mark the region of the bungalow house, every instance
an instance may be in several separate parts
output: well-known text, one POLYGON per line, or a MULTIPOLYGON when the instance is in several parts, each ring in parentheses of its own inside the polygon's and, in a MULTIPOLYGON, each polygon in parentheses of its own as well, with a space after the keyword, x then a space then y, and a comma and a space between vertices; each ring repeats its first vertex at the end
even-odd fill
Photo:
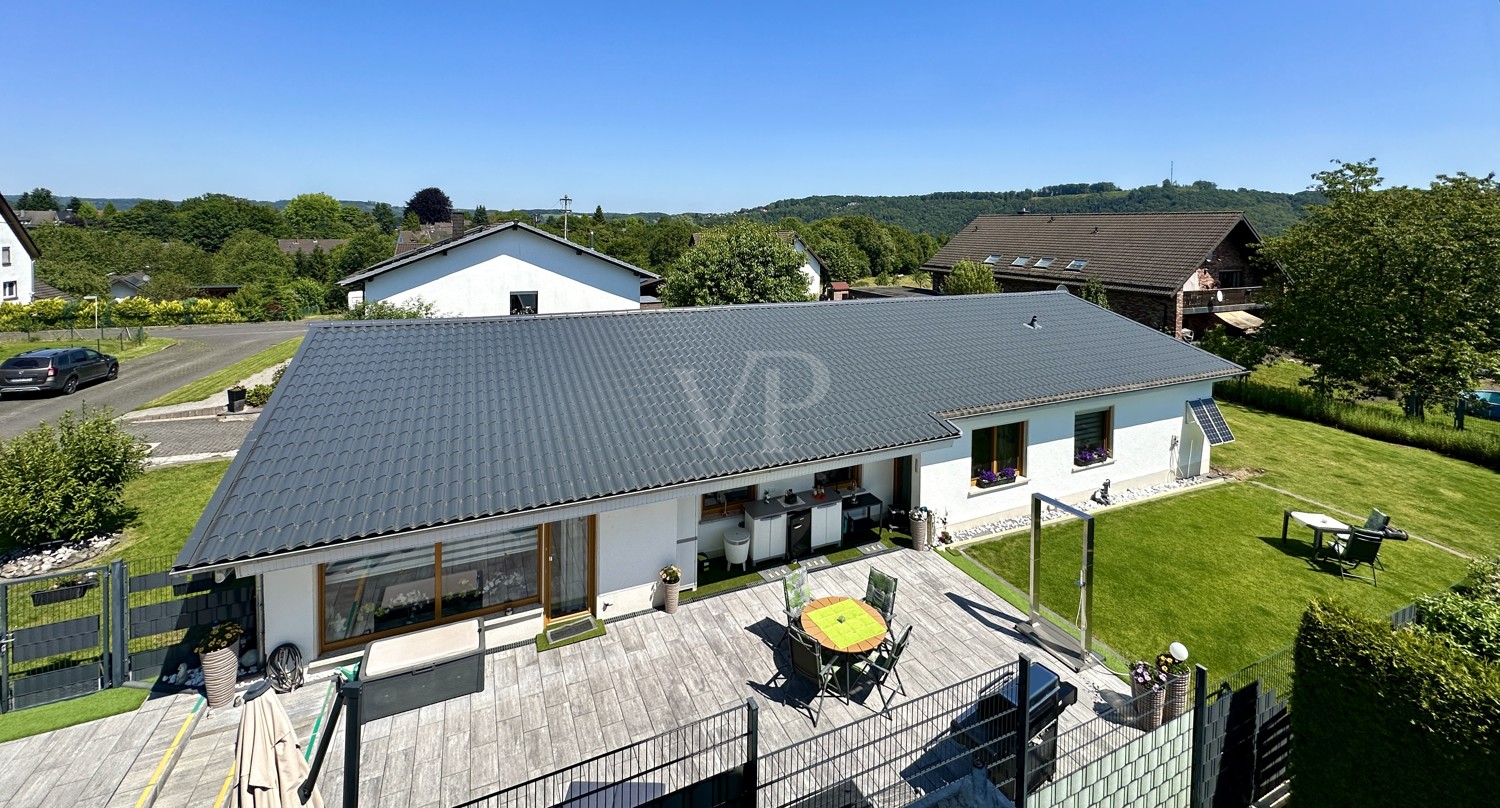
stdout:
POLYGON ((1241 212, 1168 212, 1105 214, 983 214, 964 227, 921 268, 933 274, 933 287, 939 291, 955 264, 965 260, 990 266, 1005 293, 1055 289, 1060 284, 1075 292, 1091 278, 1100 279, 1113 311, 1174 336, 1191 339, 1218 325, 1243 333, 1261 324, 1251 312, 1262 307, 1259 296, 1267 271, 1250 262, 1250 250, 1261 238, 1241 212))
POLYGON ((35 284, 33 263, 40 253, 22 221, 6 200, 0 194, 0 219, 4 219, 0 231, 0 301, 18 304, 29 304, 34 298, 34 288, 35 284))
POLYGON ((136 296, 150 279, 149 275, 143 271, 136 271, 128 274, 110 275, 108 278, 111 296, 117 301, 136 296))
POLYGON ((347 243, 349 239, 332 239, 301 238, 297 239, 277 239, 278 249, 284 254, 295 255, 299 253, 310 255, 319 250, 325 253, 330 253, 335 249, 347 243))
POLYGON ((350 306, 366 300, 399 304, 421 299, 433 304, 443 316, 490 316, 516 314, 545 314, 640 309, 642 279, 657 279, 653 273, 523 223, 513 221, 459 232, 457 236, 400 254, 338 281, 350 291, 350 306))
MULTIPOLYGON (((807 282, 807 296, 814 300, 823 298, 827 287, 827 277, 824 263, 796 232, 788 230, 777 231, 777 236, 783 241, 788 243, 801 254, 804 260, 800 270, 807 282)), ((707 235, 703 233, 694 233, 690 240, 690 246, 695 246, 707 235)))
POLYGON ((1081 502, 1108 480, 1126 489, 1204 472, 1221 431, 1198 423, 1213 416, 1212 383, 1245 372, 1240 367, 1063 292, 587 313, 574 315, 316 323, 185 544, 174 570, 260 576, 262 649, 293 641, 309 657, 347 654, 370 639, 465 617, 485 616, 491 646, 529 639, 551 622, 583 614, 610 619, 652 608, 661 567, 677 563, 691 588, 700 554, 718 560, 730 542, 753 563, 795 558, 838 544, 899 510, 925 504, 957 528, 1023 512, 1033 491, 1081 502), (992 486, 984 473, 1009 470, 1015 478, 992 486))

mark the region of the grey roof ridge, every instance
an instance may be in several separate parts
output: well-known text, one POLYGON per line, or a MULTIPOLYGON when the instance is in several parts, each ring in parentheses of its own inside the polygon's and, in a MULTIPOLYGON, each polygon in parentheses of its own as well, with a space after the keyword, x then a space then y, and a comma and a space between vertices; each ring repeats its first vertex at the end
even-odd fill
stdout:
POLYGON ((469 232, 425 245, 420 248, 385 260, 337 281, 341 285, 348 285, 400 267, 429 255, 435 251, 443 251, 512 229, 519 229, 541 236, 625 269, 642 277, 659 279, 659 276, 629 263, 560 237, 517 220, 473 229, 469 232))
POLYGON ((1013 218, 1020 215, 1034 218, 1047 217, 1097 216, 1104 217, 1120 216, 1118 217, 1152 215, 1211 215, 1234 214, 1244 216, 1244 209, 1225 209, 1223 210, 1173 210, 1151 211, 1110 211, 1088 212, 1028 212, 1024 214, 1013 212, 986 213, 976 214, 976 218, 987 217, 994 217, 1013 218))
MULTIPOLYGON (((338 538, 285 551, 207 561, 197 559, 184 564, 184 557, 198 532, 198 526, 212 523, 219 515, 227 487, 219 485, 205 507, 173 565, 173 571, 203 571, 228 567, 254 560, 300 554, 342 545, 428 530, 449 525, 509 517, 529 513, 542 513, 587 502, 604 502, 651 492, 667 491, 720 479, 726 479, 791 467, 927 444, 958 438, 963 432, 935 413, 925 413, 947 434, 864 449, 850 453, 838 453, 788 462, 743 469, 733 474, 692 478, 663 485, 645 487, 503 512, 497 512, 433 522, 397 530, 338 538)), ((240 450, 232 460, 222 479, 233 479, 239 467, 246 463, 267 419, 263 417, 257 419, 240 450)), ((268 402, 262 414, 269 412, 272 404, 268 402)))

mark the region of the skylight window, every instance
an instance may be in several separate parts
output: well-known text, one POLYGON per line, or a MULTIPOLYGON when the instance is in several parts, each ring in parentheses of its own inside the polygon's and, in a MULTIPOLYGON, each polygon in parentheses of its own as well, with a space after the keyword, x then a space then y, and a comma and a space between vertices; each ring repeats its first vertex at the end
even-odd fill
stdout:
POLYGON ((1035 268, 1046 268, 1051 266, 1055 259, 1052 257, 1046 257, 1039 259, 1035 265, 1035 268))
POLYGON ((1087 259, 1074 259, 1068 264, 1067 269, 1072 270, 1081 270, 1087 265, 1087 259))
POLYGON ((1023 255, 1011 262, 1011 266, 1021 267, 1030 262, 1031 258, 1032 257, 1023 255))
POLYGON ((991 265, 997 264, 1002 258, 998 255, 990 255, 985 259, 984 259, 983 263, 991 265))

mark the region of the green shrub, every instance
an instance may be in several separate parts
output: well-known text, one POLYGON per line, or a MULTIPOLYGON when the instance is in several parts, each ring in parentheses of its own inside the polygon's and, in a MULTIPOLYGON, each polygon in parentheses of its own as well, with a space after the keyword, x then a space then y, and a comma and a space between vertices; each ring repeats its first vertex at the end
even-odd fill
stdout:
POLYGON ((1466 580, 1450 592, 1429 596, 1418 601, 1418 632, 1441 639, 1483 660, 1500 664, 1500 558, 1470 563, 1466 580))
POLYGON ((1363 616, 1340 602, 1315 599, 1303 616, 1294 650, 1296 687, 1292 690, 1290 712, 1293 739, 1290 761, 1291 788, 1298 805, 1491 805, 1500 788, 1500 666, 1486 663, 1433 637, 1410 631, 1392 631, 1388 622, 1363 616))
POLYGON ((344 319, 351 320, 407 319, 431 318, 439 316, 435 305, 418 297, 408 302, 397 304, 380 301, 363 301, 344 313, 344 319))
POLYGON ((274 389, 272 385, 260 384, 249 388, 246 393, 245 400, 248 405, 256 407, 263 407, 269 400, 274 389))
POLYGON ((992 270, 989 266, 971 261, 959 261, 953 267, 949 276, 944 284, 943 292, 948 295, 989 294, 1001 291, 1000 285, 996 281, 992 270))
POLYGON ((63 413, 55 428, 45 423, 0 445, 0 547, 31 546, 59 540, 76 540, 117 528, 125 515, 121 497, 124 484, 143 472, 147 448, 139 439, 123 430, 106 408, 63 413))
POLYGON ((1215 384, 1215 398, 1235 402, 1259 409, 1330 426, 1382 441, 1424 449, 1500 471, 1500 436, 1487 432, 1455 430, 1438 423, 1427 423, 1370 406, 1324 398, 1305 390, 1276 386, 1253 381, 1229 381, 1215 384))

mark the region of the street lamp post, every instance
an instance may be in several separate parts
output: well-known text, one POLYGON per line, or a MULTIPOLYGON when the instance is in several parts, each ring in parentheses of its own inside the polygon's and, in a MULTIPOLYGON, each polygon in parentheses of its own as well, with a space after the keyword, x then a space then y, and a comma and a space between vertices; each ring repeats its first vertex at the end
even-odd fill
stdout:
POLYGON ((94 295, 86 295, 82 299, 92 302, 96 329, 96 351, 102 353, 102 331, 99 324, 99 309, 98 296, 94 295))

